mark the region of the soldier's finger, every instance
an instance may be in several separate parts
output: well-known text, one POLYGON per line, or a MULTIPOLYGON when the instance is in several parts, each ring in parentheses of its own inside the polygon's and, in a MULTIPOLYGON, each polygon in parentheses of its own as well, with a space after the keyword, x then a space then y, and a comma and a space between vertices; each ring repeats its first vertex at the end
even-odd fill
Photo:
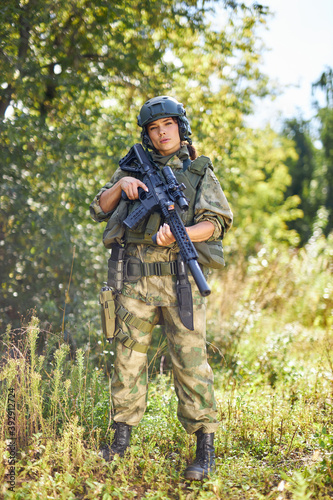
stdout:
POLYGON ((163 246, 163 243, 159 234, 158 232, 156 236, 156 241, 158 245, 163 246))
POLYGON ((159 231, 157 233, 156 237, 156 241, 159 245, 164 246, 166 245, 166 241, 165 236, 163 230, 163 226, 160 226, 159 231))
POLYGON ((148 187, 141 181, 138 180, 138 185, 147 192, 149 191, 148 187))

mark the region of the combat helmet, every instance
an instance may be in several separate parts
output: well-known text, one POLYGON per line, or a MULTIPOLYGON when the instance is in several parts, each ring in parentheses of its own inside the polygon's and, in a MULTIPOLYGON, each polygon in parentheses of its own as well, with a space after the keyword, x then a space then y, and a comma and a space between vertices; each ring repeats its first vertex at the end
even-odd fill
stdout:
POLYGON ((168 117, 176 117, 178 122, 179 129, 179 133, 181 141, 186 141, 190 144, 192 144, 190 137, 191 133, 192 133, 188 119, 186 117, 186 112, 182 104, 175 99, 169 96, 158 96, 149 100, 143 105, 137 118, 137 122, 140 127, 142 127, 142 131, 141 135, 143 144, 151 148, 153 147, 147 131, 146 126, 150 123, 161 118, 168 117))

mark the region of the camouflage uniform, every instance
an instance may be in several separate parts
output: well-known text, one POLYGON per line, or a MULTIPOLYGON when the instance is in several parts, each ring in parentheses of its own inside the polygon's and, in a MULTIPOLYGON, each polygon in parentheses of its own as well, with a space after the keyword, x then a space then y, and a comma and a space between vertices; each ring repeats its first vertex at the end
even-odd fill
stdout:
MULTIPOLYGON (((207 433, 215 432, 218 426, 216 406, 213 387, 213 372, 207 361, 206 342, 206 307, 205 300, 200 294, 192 277, 189 272, 189 279, 191 283, 194 309, 194 332, 186 329, 180 320, 176 295, 176 277, 172 275, 164 276, 145 276, 134 283, 126 283, 117 299, 122 306, 136 317, 156 325, 162 316, 172 363, 176 393, 178 398, 178 418, 188 433, 193 433, 200 429, 207 433)), ((145 411, 147 402, 148 378, 147 355, 130 349, 117 341, 115 363, 112 384, 113 418, 117 422, 122 422, 132 426, 139 423, 145 411)), ((232 213, 219 183, 211 169, 207 168, 198 187, 194 207, 194 224, 208 220, 212 222, 215 228, 211 240, 216 240, 231 227, 232 213)), ((146 243, 129 243, 126 248, 127 255, 138 257, 143 262, 168 262, 176 260, 178 251, 176 242, 168 247, 156 246, 146 243)), ((106 214, 99 207, 99 198, 102 192, 111 187, 123 176, 129 174, 118 169, 110 181, 100 191, 90 206, 92 217, 99 222, 109 219, 113 212, 106 214)), ((117 318, 118 326, 134 340, 144 345, 151 345, 152 333, 143 332, 117 318)), ((183 171, 183 161, 188 158, 187 148, 183 147, 168 162, 176 174, 183 171)), ((159 158, 152 154, 154 160, 158 164, 159 158)))

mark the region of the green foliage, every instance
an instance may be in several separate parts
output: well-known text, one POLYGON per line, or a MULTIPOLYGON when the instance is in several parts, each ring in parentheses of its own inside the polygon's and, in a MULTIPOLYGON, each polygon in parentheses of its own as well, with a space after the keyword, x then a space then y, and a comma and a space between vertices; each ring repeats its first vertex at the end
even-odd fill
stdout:
POLYGON ((296 118, 286 121, 282 135, 289 138, 294 142, 297 154, 288 157, 286 162, 291 179, 291 183, 284 196, 293 196, 297 195, 300 199, 300 208, 304 214, 288 223, 288 227, 294 229, 299 233, 301 246, 305 244, 311 238, 318 218, 325 214, 322 226, 323 232, 327 236, 331 233, 333 226, 333 195, 332 191, 333 179, 333 79, 332 69, 327 68, 318 81, 312 85, 314 91, 318 96, 318 91, 324 92, 324 100, 314 102, 316 114, 317 131, 312 123, 301 118, 296 118))
POLYGON ((300 243, 303 245, 311 238, 315 214, 316 214, 323 202, 322 195, 324 178, 317 168, 318 160, 318 153, 313 144, 314 140, 311 136, 309 123, 303 120, 292 119, 285 122, 283 134, 295 142, 296 148, 297 156, 289 157, 286 162, 288 168, 288 172, 291 177, 291 183, 286 192, 286 196, 297 196, 301 199, 299 207, 303 213, 301 217, 288 223, 289 227, 295 229, 301 237, 300 243))
POLYGON ((211 279, 212 299, 208 299, 207 328, 208 339, 212 344, 212 359, 228 370, 236 378, 246 376, 247 368, 238 360, 238 350, 243 342, 247 343, 252 354, 248 354, 249 363, 256 361, 256 370, 260 381, 262 376, 274 387, 277 381, 288 376, 293 377, 295 365, 287 365, 281 368, 281 361, 286 359, 290 343, 298 341, 302 344, 303 332, 305 336, 315 327, 331 330, 333 322, 333 312, 331 271, 333 251, 332 238, 326 239, 322 236, 313 239, 306 247, 298 251, 280 248, 270 251, 263 246, 256 256, 251 256, 247 265, 238 262, 231 264, 225 272, 214 274, 211 279), (266 339, 267 329, 275 331, 273 340, 261 354, 252 351, 253 336, 254 332, 266 339))
POLYGON ((333 484, 333 434, 324 427, 321 432, 316 435, 317 438, 319 438, 319 444, 321 451, 322 449, 323 456, 322 460, 319 465, 318 469, 325 479, 328 484, 333 484))
POLYGON ((250 254, 259 250, 262 245, 273 249, 276 245, 284 244, 295 245, 299 239, 297 233, 288 229, 287 223, 301 214, 298 208, 299 198, 295 196, 285 198, 285 192, 291 180, 285 162, 288 154, 292 155, 294 152, 290 145, 279 139, 276 133, 269 129, 262 131, 253 131, 244 129, 238 133, 239 144, 230 155, 223 160, 223 186, 226 186, 226 191, 235 215, 234 225, 231 237, 231 248, 235 253, 250 254))
POLYGON ((322 156, 322 161, 324 181, 323 184, 324 206, 328 212, 328 222, 324 232, 327 236, 333 229, 333 204, 332 200, 333 196, 332 188, 333 182, 333 107, 332 106, 320 109, 318 113, 318 117, 321 123, 320 132, 320 137, 323 145, 322 156))
POLYGON ((1 493, 8 498, 164 498, 194 499, 259 498, 323 499, 332 494, 332 345, 331 222, 332 110, 332 73, 326 70, 315 88, 325 90, 326 106, 317 109, 323 150, 316 150, 304 124, 293 121, 283 138, 269 129, 256 132, 245 127, 243 118, 251 111, 254 98, 268 93, 267 79, 259 70, 260 57, 258 27, 267 21, 267 8, 233 1, 215 2, 137 1, 81 1, 2 0, 0 7, 0 141, 0 246, 2 357, 0 371, 1 461, 0 465, 1 493), (112 439, 109 376, 113 360, 112 348, 101 336, 97 291, 106 276, 106 252, 101 245, 101 229, 90 221, 88 209, 92 197, 114 171, 120 158, 141 135, 135 124, 138 109, 148 97, 158 94, 174 95, 185 104, 199 152, 210 156, 235 214, 235 225, 225 241, 230 266, 211 277, 214 301, 208 303, 209 358, 214 365, 221 426, 217 434, 217 472, 203 484, 184 484, 181 473, 193 456, 194 438, 185 435, 176 417, 176 403, 171 374, 162 374, 163 335, 149 356, 151 385, 149 403, 142 425, 134 429, 130 454, 107 465, 97 455, 100 443, 112 439), (6 492, 6 423, 8 387, 15 390, 15 431, 18 449, 16 493, 6 492), (223 11, 224 25, 217 28, 214 17, 223 11), (298 251, 299 235, 306 245, 298 251), (21 315, 33 318, 24 322, 21 315))
POLYGON ((236 141, 238 127, 242 127, 243 114, 250 112, 252 96, 264 94, 266 79, 259 73, 256 28, 266 20, 265 9, 258 6, 246 7, 242 4, 226 2, 225 27, 217 29, 208 23, 215 13, 215 3, 163 1, 159 2, 108 2, 101 0, 74 2, 29 0, 3 1, 0 6, 1 55, 0 60, 1 79, 0 92, 1 146, 0 158, 1 186, 0 236, 1 304, 0 326, 4 327, 9 322, 19 327, 22 315, 36 309, 46 331, 52 323, 55 329, 62 323, 63 336, 69 329, 78 344, 86 343, 91 332, 98 330, 99 324, 91 305, 96 298, 99 286, 105 279, 106 254, 101 245, 101 230, 89 221, 88 205, 99 187, 107 180, 130 145, 140 137, 135 123, 138 110, 147 97, 156 94, 170 93, 184 101, 203 152, 226 156, 236 141), (73 327, 79 320, 84 326, 74 332, 73 327))
POLYGON ((5 459, 0 464, 1 493, 7 498, 109 498, 158 498, 217 499, 288 498, 292 500, 307 498, 322 500, 330 497, 332 490, 332 407, 331 402, 333 369, 332 350, 332 311, 330 270, 333 243, 322 236, 297 252, 288 250, 271 255, 263 250, 250 259, 250 266, 230 265, 223 273, 223 278, 211 277, 216 299, 208 304, 208 330, 210 362, 214 365, 216 397, 221 424, 216 435, 217 471, 202 484, 183 482, 182 471, 193 458, 195 439, 186 435, 177 418, 177 402, 171 373, 155 375, 158 359, 151 358, 148 407, 142 423, 133 429, 130 450, 126 457, 107 464, 97 455, 100 444, 111 440, 110 387, 102 365, 108 366, 110 355, 102 341, 96 343, 96 351, 78 349, 73 356, 71 347, 62 341, 62 335, 48 336, 41 349, 39 339, 43 333, 35 317, 22 332, 7 330, 5 343, 2 347, 0 412, 1 426, 0 448, 5 459), (15 494, 6 490, 6 417, 8 388, 14 388, 16 408, 16 435, 18 445, 15 494))

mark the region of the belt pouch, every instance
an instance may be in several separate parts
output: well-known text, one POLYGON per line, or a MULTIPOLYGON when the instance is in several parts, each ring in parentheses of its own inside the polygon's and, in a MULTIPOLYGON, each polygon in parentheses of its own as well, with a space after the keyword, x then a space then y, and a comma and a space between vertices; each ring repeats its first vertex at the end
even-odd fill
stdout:
POLYGON ((111 255, 108 261, 108 280, 107 282, 108 286, 120 292, 122 290, 124 278, 124 265, 125 249, 121 246, 117 244, 112 246, 111 255))
POLYGON ((124 281, 127 282, 136 282, 143 276, 144 276, 142 269, 142 265, 143 265, 140 259, 132 256, 131 256, 126 259, 124 269, 124 281))
POLYGON ((115 292, 107 286, 101 288, 101 290, 99 299, 101 307, 101 319, 103 332, 107 340, 111 340, 115 335, 116 316, 115 311, 115 292))

